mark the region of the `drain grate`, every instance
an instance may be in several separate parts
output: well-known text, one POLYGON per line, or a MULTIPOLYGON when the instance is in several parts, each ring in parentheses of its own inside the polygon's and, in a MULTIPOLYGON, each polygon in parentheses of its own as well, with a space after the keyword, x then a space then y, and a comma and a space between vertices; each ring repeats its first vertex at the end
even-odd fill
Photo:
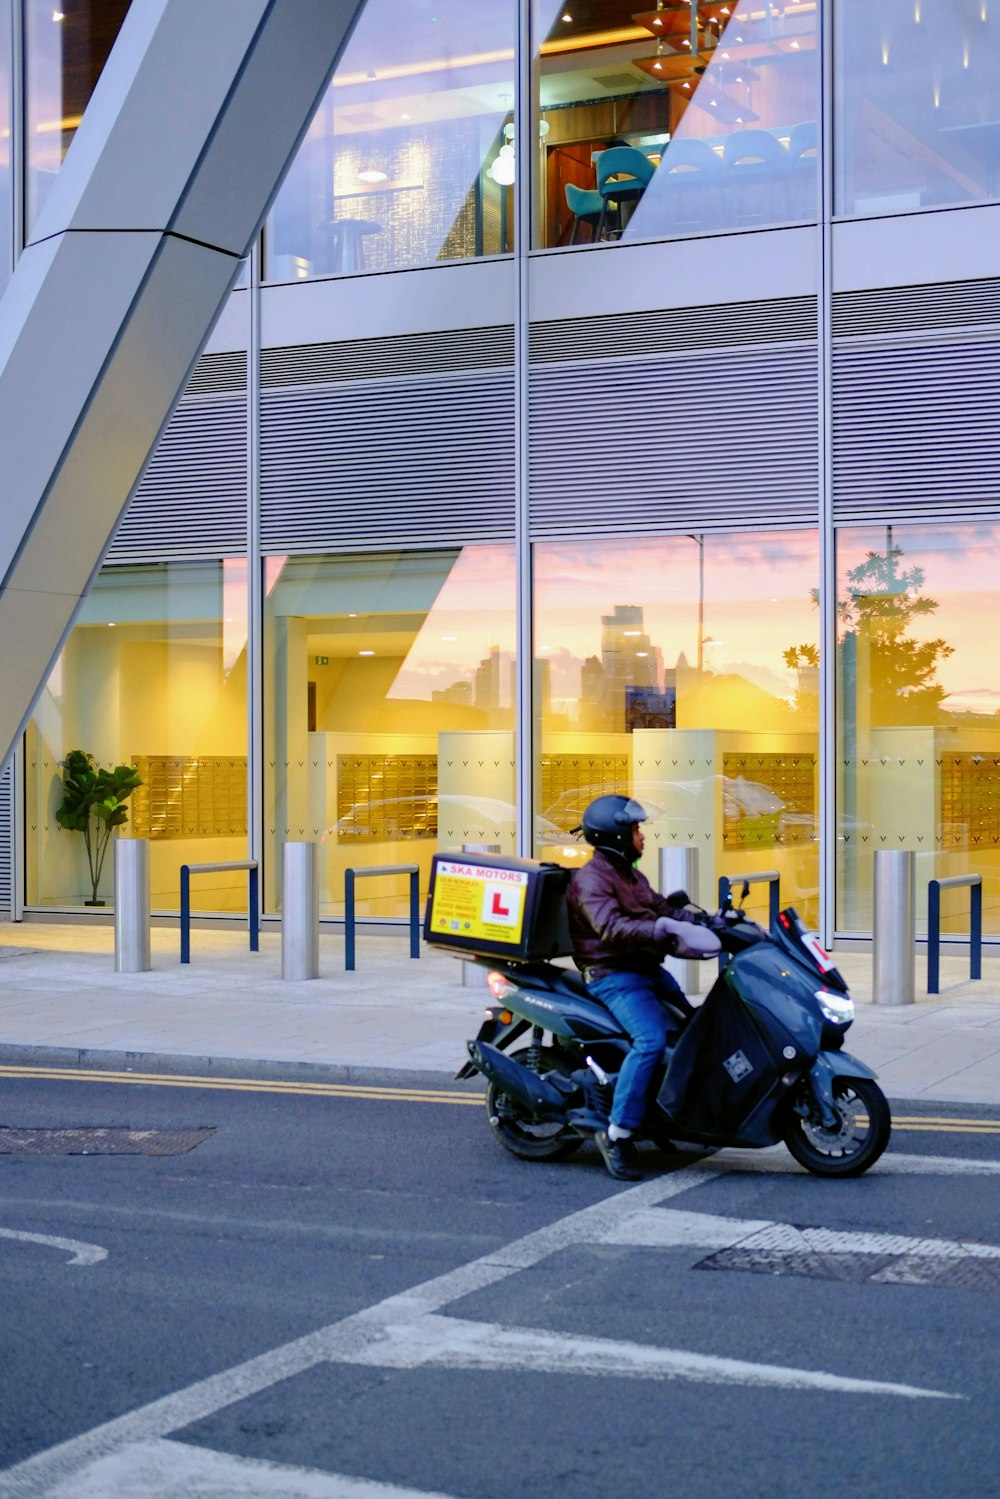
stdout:
POLYGON ((33 1129, 27 1128, 0 1127, 0 1155, 121 1155, 174 1156, 192 1150, 215 1132, 214 1128, 179 1130, 140 1130, 120 1128, 33 1129))

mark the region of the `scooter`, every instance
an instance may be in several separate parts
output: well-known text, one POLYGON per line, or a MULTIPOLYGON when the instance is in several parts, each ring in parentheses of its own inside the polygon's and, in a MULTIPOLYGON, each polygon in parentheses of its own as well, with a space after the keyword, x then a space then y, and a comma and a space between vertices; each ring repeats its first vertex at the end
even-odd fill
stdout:
MULTIPOLYGON (((766 931, 729 902, 720 912, 703 918, 719 937, 725 964, 704 1002, 689 1019, 675 1009, 669 1015, 667 1046, 641 1131, 637 1135, 668 1151, 679 1145, 760 1149, 783 1141, 795 1159, 812 1173, 827 1177, 851 1177, 865 1172, 887 1148, 891 1130, 890 1108, 871 1069, 842 1049, 855 1013, 843 976, 792 907, 783 910, 766 931)), ((494 1000, 458 1078, 480 1073, 487 1079, 486 1108, 493 1135, 508 1152, 527 1160, 563 1160, 608 1123, 615 1081, 630 1044, 627 1035, 577 974, 549 962, 500 964, 494 959, 474 960, 488 970, 487 983, 494 1000)))

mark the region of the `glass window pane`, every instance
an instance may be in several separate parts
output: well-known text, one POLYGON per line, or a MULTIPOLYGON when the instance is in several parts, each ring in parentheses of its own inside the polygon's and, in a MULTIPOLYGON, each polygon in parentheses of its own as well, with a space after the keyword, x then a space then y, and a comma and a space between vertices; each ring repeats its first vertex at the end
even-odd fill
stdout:
MULTIPOLYGON (((247 710, 246 687, 247 595, 245 560, 107 568, 98 576, 26 731, 26 781, 27 905, 74 906, 93 903, 92 872, 83 832, 60 827, 56 814, 65 794, 60 763, 75 749, 91 755, 99 766, 135 765, 143 784, 129 797, 125 835, 149 838, 151 905, 158 910, 178 910, 180 864, 247 859, 247 710)), ((220 874, 192 879, 192 907, 197 910, 246 912, 247 876, 220 874)), ((113 897, 113 851, 109 846, 96 891, 97 903, 111 905, 113 897)))
POLYGON ((418 0, 402 6, 391 0, 367 0, 332 82, 276 200, 266 228, 265 276, 281 280, 407 267, 500 253, 513 249, 513 159, 516 9, 511 0, 418 0))
POLYGON ((576 6, 534 0, 534 35, 541 40, 536 69, 542 166, 534 242, 542 246, 704 233, 817 218, 817 126, 819 93, 816 0, 781 0, 761 6, 709 3, 704 0, 660 0, 637 13, 633 3, 576 6))
POLYGON ((11 166, 12 90, 12 63, 11 48, 12 26, 10 0, 0 0, 0 295, 7 284, 13 262, 12 189, 11 166))
MULTIPOLYGON (((1000 891, 1000 683, 992 632, 983 626, 996 613, 1000 526, 878 527, 842 529, 838 537, 838 694, 837 925, 841 931, 871 931, 873 852, 882 847, 916 852, 918 929, 925 930, 927 881, 977 872, 984 879, 984 930, 1000 931, 997 902, 1000 891)), ((968 933, 969 891, 943 892, 944 930, 968 933)))
MULTIPOLYGON (((659 850, 694 847, 699 851, 701 904, 714 909, 719 876, 778 869, 782 904, 796 904, 805 920, 818 920, 818 615, 811 586, 818 577, 817 537, 813 531, 756 535, 694 535, 644 541, 602 541, 599 548, 567 543, 539 546, 535 555, 535 687, 540 723, 540 752, 536 769, 536 851, 568 865, 585 859, 590 851, 569 836, 590 801, 608 791, 635 795, 651 816, 642 867, 656 886, 659 850)), ((766 888, 756 887, 747 909, 766 910, 766 888)))
POLYGON ((25 12, 27 155, 27 228, 30 233, 66 153, 127 12, 129 0, 37 0, 26 0, 25 12))
POLYGON ((982 201, 1000 194, 1000 15, 995 0, 878 0, 839 0, 834 9, 836 29, 836 152, 835 203, 840 213, 867 214, 982 201))
MULTIPOLYGON (((515 838, 514 691, 514 561, 509 547, 484 546, 429 552, 333 557, 269 558, 265 566, 265 823, 268 853, 265 869, 266 909, 280 910, 281 845, 288 839, 320 840, 320 898, 322 914, 342 914, 346 868, 418 863, 424 894, 433 852, 486 844, 513 853, 515 838)), ((407 915, 408 879, 398 876, 360 881, 357 892, 358 915, 407 915)))

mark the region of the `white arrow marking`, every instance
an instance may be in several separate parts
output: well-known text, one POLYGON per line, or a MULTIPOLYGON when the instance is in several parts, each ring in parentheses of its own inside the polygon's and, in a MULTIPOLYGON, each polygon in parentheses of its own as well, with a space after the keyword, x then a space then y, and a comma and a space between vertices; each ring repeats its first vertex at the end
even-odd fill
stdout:
POLYGON ((433 1315, 407 1323, 385 1326, 383 1338, 333 1360, 394 1369, 438 1368, 553 1373, 606 1378, 677 1379, 706 1383, 919 1398, 960 1399, 964 1397, 907 1385, 859 1379, 628 1342, 483 1323, 433 1315))
POLYGON ((145 1499, 191 1499, 195 1495, 245 1499, 448 1499, 442 1495, 300 1467, 247 1458, 177 1442, 159 1440, 132 1446, 95 1462, 53 1491, 50 1499, 106 1499, 110 1496, 141 1496, 145 1499))
POLYGON ((72 1256, 69 1265, 90 1265, 98 1263, 108 1257, 109 1250, 99 1246, 76 1240, 22 1231, 0 1228, 0 1237, 37 1244, 65 1251, 72 1256))

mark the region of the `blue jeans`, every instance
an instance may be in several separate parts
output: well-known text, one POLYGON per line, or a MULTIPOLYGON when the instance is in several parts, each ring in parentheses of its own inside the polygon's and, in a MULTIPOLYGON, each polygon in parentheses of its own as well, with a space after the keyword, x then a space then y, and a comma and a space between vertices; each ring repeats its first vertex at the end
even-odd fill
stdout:
POLYGON ((690 1008, 676 980, 664 970, 651 975, 625 971, 605 976, 589 984, 590 990, 612 1014, 631 1039, 632 1046, 621 1068, 614 1091, 611 1122, 622 1128, 634 1131, 641 1126, 646 1112, 647 1097, 655 1070, 664 1053, 667 1031, 667 1018, 661 1001, 671 1002, 687 1014, 690 1008))

